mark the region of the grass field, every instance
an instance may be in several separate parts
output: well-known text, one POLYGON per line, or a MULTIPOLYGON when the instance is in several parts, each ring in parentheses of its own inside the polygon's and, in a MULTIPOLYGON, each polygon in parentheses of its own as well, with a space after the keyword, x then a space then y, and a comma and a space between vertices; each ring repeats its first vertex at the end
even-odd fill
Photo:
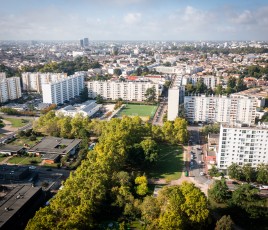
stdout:
POLYGON ((5 118, 5 120, 10 121, 12 126, 12 127, 19 128, 24 126, 29 123, 29 120, 25 119, 11 118, 5 118))
POLYGON ((25 157, 15 156, 8 160, 8 163, 15 164, 21 164, 25 165, 30 164, 37 164, 42 162, 40 161, 42 161, 40 157, 25 157), (31 161, 36 161, 36 163, 31 163, 31 161))
POLYGON ((183 160, 183 151, 181 147, 176 145, 167 145, 161 144, 160 147, 159 160, 155 166, 148 172, 148 175, 152 178, 160 178, 164 179, 168 182, 172 180, 175 180, 180 178, 182 173, 184 163, 183 160))
POLYGON ((118 114, 117 115, 118 117, 122 117, 123 115, 130 116, 151 117, 149 118, 152 118, 153 117, 157 109, 157 106, 153 105, 142 105, 130 104, 126 104, 124 108, 120 110, 118 114))

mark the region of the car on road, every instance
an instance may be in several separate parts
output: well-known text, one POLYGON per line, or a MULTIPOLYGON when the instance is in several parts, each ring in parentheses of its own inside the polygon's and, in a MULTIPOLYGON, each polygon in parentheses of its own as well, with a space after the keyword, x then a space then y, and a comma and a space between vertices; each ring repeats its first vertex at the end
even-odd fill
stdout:
POLYGON ((200 172, 200 176, 204 176, 205 175, 204 172, 200 172))
POLYGON ((203 164, 203 162, 201 161, 197 162, 200 164, 203 164))

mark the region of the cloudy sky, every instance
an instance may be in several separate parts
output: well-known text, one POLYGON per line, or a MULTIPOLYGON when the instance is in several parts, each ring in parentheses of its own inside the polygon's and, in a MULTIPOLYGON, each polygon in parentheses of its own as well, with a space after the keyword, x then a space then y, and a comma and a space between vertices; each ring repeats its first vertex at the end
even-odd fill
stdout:
POLYGON ((0 40, 77 40, 83 37, 89 37, 90 40, 268 40, 268 0, 0 0, 0 40))

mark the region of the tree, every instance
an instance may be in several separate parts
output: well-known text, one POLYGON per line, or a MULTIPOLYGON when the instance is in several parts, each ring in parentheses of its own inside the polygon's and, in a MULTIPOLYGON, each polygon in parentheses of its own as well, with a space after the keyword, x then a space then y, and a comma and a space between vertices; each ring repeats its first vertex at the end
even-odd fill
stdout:
POLYGON ((146 100, 149 102, 154 102, 156 99, 156 89, 153 85, 153 87, 147 89, 145 93, 146 100))
POLYGON ((229 196, 229 190, 227 185, 225 179, 222 178, 221 180, 216 180, 213 185, 212 189, 209 190, 209 193, 216 202, 224 202, 229 196))
POLYGON ((141 196, 143 196, 147 194, 148 190, 147 184, 148 184, 147 178, 144 176, 139 176, 141 177, 136 177, 135 182, 136 185, 138 185, 136 188, 136 193, 141 196))
POLYGON ((179 186, 167 186, 160 190, 157 199, 161 208, 161 212, 159 218, 159 224, 162 229, 196 229, 203 225, 204 226, 207 220, 209 214, 209 210, 207 208, 207 201, 205 196, 194 184, 185 182, 179 186))
POLYGON ((219 170, 216 168, 217 167, 213 165, 208 171, 208 175, 212 177, 216 177, 220 176, 219 170))
POLYGON ((255 177, 255 171, 250 164, 245 164, 244 166, 243 164, 242 171, 243 176, 247 182, 253 181, 255 177))
POLYGON ((145 157, 145 161, 147 161, 151 163, 154 162, 156 162, 158 158, 158 149, 157 144, 154 140, 150 139, 146 139, 144 140, 140 143, 140 144, 144 152, 145 157))
POLYGON ((242 171, 241 167, 237 164, 236 163, 232 163, 227 169, 228 173, 229 176, 233 179, 241 180, 242 176, 242 171))
POLYGON ((221 84, 219 84, 216 86, 215 93, 217 95, 222 95, 224 92, 223 88, 221 84))
POLYGON ((207 91, 207 87, 204 83, 203 80, 198 80, 195 87, 196 87, 196 88, 195 92, 201 94, 206 92, 207 91))
POLYGON ((266 165, 262 163, 263 164, 259 164, 257 168, 257 181, 260 183, 267 184, 268 182, 268 165, 266 165))
POLYGON ((243 80, 240 76, 236 81, 236 92, 239 92, 247 89, 246 85, 245 85, 243 80))
POLYGON ((83 102, 87 101, 89 97, 88 96, 88 88, 86 87, 85 86, 80 96, 82 102, 83 102))
POLYGON ((215 230, 232 230, 233 228, 234 223, 233 222, 230 216, 231 215, 225 215, 221 217, 221 219, 217 221, 216 225, 215 230))
POLYGON ((119 76, 122 74, 122 70, 117 68, 118 69, 114 69, 114 75, 119 76))
POLYGON ((98 104, 102 104, 104 101, 102 96, 98 94, 96 98, 96 103, 98 104))
POLYGON ((158 220, 158 219, 160 212, 160 206, 159 208, 158 200, 154 197, 150 196, 146 196, 143 201, 140 208, 141 210, 142 220, 144 220, 146 226, 151 225, 155 225, 158 220))

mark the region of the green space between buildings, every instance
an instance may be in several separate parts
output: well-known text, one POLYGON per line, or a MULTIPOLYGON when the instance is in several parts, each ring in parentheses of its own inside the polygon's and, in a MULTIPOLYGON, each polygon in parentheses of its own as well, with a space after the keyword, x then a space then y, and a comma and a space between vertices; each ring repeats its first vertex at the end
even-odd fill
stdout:
POLYGON ((12 127, 19 128, 24 126, 28 124, 29 122, 29 120, 28 119, 12 118, 4 118, 4 120, 6 120, 10 122, 11 122, 12 127))
POLYGON ((183 160, 183 150, 181 146, 175 145, 161 144, 159 147, 159 159, 156 164, 156 165, 152 167, 148 173, 149 178, 154 178, 165 179, 167 183, 168 182, 172 180, 176 180, 180 178, 182 173, 184 163, 183 160))
POLYGON ((155 105, 146 105, 140 104, 142 105, 132 104, 126 104, 124 108, 121 109, 117 115, 118 117, 122 117, 123 115, 130 116, 151 117, 149 118, 152 118, 153 117, 157 109, 157 106, 155 105))

